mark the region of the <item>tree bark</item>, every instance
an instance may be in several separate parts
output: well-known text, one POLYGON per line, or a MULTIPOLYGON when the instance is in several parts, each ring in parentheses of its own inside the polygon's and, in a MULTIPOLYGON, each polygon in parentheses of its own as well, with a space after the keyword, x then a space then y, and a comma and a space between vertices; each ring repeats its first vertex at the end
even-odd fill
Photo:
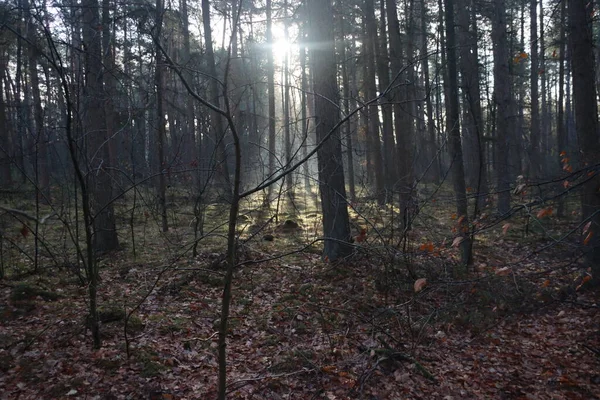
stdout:
POLYGON ((495 85, 494 92, 494 101, 496 105, 496 122, 495 159, 495 170, 498 195, 498 211, 502 214, 508 213, 510 209, 510 173, 508 161, 509 126, 508 122, 512 116, 510 115, 511 95, 511 80, 509 70, 509 59, 507 41, 506 10, 504 0, 493 0, 492 34, 494 65, 494 82, 504 82, 500 85, 495 85))
POLYGON ((530 116, 531 120, 530 137, 529 164, 529 177, 537 181, 541 177, 540 162, 540 123, 538 79, 539 75, 538 46, 537 19, 537 0, 531 0, 530 7, 530 57, 531 61, 530 76, 530 82, 531 90, 530 94, 531 100, 531 107, 530 116))
MULTIPOLYGON (((597 165, 600 158, 600 141, 598 121, 598 110, 596 93, 592 30, 591 27, 592 3, 582 0, 570 0, 568 4, 571 56, 571 63, 573 75, 573 91, 575 118, 579 141, 580 151, 584 165, 589 166, 597 165)), ((588 266, 592 269, 593 285, 600 285, 600 175, 595 168, 586 177, 587 181, 583 186, 583 193, 581 199, 582 220, 591 222, 589 229, 584 235, 590 235, 584 249, 588 266)))
MULTIPOLYGON (((380 123, 378 101, 367 109, 369 121, 367 134, 368 148, 373 169, 375 181, 375 196, 379 205, 383 205, 386 199, 384 181, 384 173, 382 159, 379 129, 380 123)), ((377 45, 377 29, 375 21, 374 4, 374 0, 366 0, 364 4, 364 16, 366 29, 365 46, 365 53, 363 57, 366 67, 366 71, 365 82, 368 101, 377 97, 375 64, 377 62, 375 49, 377 45)))
POLYGON ((310 54, 310 58, 314 80, 316 133, 319 143, 335 128, 334 132, 318 151, 319 185, 323 217, 323 227, 325 239, 323 258, 330 261, 336 261, 350 254, 352 249, 348 242, 350 238, 350 230, 344 176, 340 134, 339 129, 336 125, 339 121, 339 97, 336 76, 336 70, 333 25, 330 21, 334 19, 331 0, 308 0, 309 13, 310 41, 313 45, 310 54))
POLYGON ((446 86, 448 92, 447 99, 450 101, 446 104, 447 112, 447 130, 449 137, 449 143, 452 177, 456 201, 456 208, 458 217, 458 224, 457 228, 458 234, 462 241, 459 244, 461 252, 461 260, 462 268, 466 270, 466 267, 472 263, 471 248, 471 240, 469 234, 469 223, 463 157, 460 133, 459 106, 458 81, 455 28, 454 17, 454 7, 453 0, 445 0, 446 54, 447 52, 448 82, 446 86))

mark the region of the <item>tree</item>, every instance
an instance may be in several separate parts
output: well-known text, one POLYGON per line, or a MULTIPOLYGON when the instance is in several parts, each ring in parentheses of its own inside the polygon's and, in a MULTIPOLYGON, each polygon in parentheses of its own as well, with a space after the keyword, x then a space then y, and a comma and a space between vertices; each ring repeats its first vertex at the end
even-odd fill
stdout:
POLYGON ((330 132, 334 132, 319 149, 317 154, 319 186, 323 218, 323 228, 325 239, 323 257, 331 261, 335 261, 350 254, 352 249, 348 242, 350 238, 350 230, 345 187, 343 164, 339 126, 339 97, 336 76, 335 50, 333 26, 333 13, 331 0, 309 0, 309 34, 311 71, 314 78, 315 110, 315 118, 317 141, 322 142, 330 132))
POLYGON ((101 46, 101 29, 98 0, 86 0, 82 3, 84 8, 83 19, 83 34, 82 38, 83 46, 86 50, 84 58, 85 65, 84 106, 83 125, 85 134, 87 138, 88 166, 88 186, 91 196, 91 208, 93 212, 94 242, 94 251, 103 252, 118 249, 119 245, 116 229, 113 205, 111 177, 106 167, 109 159, 106 132, 106 122, 103 110, 103 68, 101 46))
POLYGON ((454 17, 454 5, 453 0, 445 0, 446 47, 448 67, 448 82, 446 88, 448 92, 447 115, 447 130, 449 137, 449 145, 452 174, 452 178, 456 201, 457 216, 459 216, 457 230, 460 238, 461 260, 462 266, 466 268, 472 262, 471 247, 471 239, 468 235, 469 228, 468 207, 466 192, 464 166, 460 131, 459 108, 458 81, 455 28, 454 17))
POLYGON ((494 72, 494 82, 498 83, 494 87, 494 100, 496 107, 495 157, 494 169, 495 169, 498 198, 497 209, 502 214, 507 214, 510 209, 510 176, 508 152, 508 147, 510 131, 508 122, 512 117, 510 113, 511 99, 511 80, 509 72, 509 57, 507 40, 506 7, 504 0, 493 0, 492 28, 491 37, 493 42, 494 72))
MULTIPOLYGON (((375 191, 378 204, 383 205, 386 199, 383 164, 381 148, 379 128, 380 124, 379 113, 379 109, 377 103, 368 108, 368 116, 367 147, 372 164, 368 166, 374 168, 375 184, 375 191)), ((373 99, 377 97, 376 80, 376 49, 378 44, 377 35, 377 27, 375 21, 374 4, 374 0, 366 0, 364 4, 364 21, 366 29, 366 33, 363 60, 367 75, 365 76, 366 94, 367 99, 373 99)), ((383 132, 384 135, 390 135, 392 132, 383 132)), ((385 75, 389 72, 385 67, 385 75)))
POLYGON ((163 22, 164 6, 162 0, 156 0, 155 33, 156 37, 155 56, 156 60, 155 71, 156 103, 156 115, 157 119, 156 138, 156 163, 155 167, 156 181, 156 190, 161 216, 161 226, 163 232, 168 232, 168 227, 166 201, 166 181, 165 158, 165 143, 166 137, 165 124, 164 99, 164 81, 163 74, 164 64, 162 50, 159 45, 161 39, 161 35, 163 22))
MULTIPOLYGON (((225 127, 222 115, 212 109, 211 114, 211 129, 215 146, 215 156, 213 161, 214 165, 217 188, 222 199, 229 200, 231 195, 231 189, 228 163, 224 140, 225 134, 225 127)), ((210 13, 210 4, 209 0, 202 0, 202 13, 206 50, 206 60, 209 78, 210 80, 209 84, 210 102, 219 109, 220 107, 220 97, 219 83, 213 46, 210 13)))
POLYGON ((404 102, 407 98, 406 92, 407 92, 406 86, 402 84, 402 78, 406 79, 402 57, 403 52, 403 48, 399 21, 397 13, 396 4, 394 0, 386 0, 386 11, 388 23, 388 29, 390 49, 389 53, 391 69, 392 83, 399 86, 394 96, 394 130, 397 148, 396 153, 398 169, 398 188, 400 192, 400 203, 399 205, 403 223, 405 228, 409 226, 409 206, 413 182, 412 159, 413 128, 412 119, 406 111, 404 102))
POLYGON ((483 207, 485 197, 489 190, 488 186, 486 164, 483 141, 484 122, 481 104, 480 75, 477 40, 476 21, 471 22, 471 11, 474 7, 473 1, 458 1, 459 6, 457 12, 457 39, 459 44, 461 81, 461 85, 465 100, 463 107, 464 122, 463 127, 463 141, 465 148, 465 160, 466 178, 469 186, 477 189, 478 208, 483 207))
MULTIPOLYGON (((570 0, 568 6, 571 59, 573 78, 573 93, 576 125, 578 134, 580 151, 585 166, 591 167, 598 164, 600 157, 600 135, 598 121, 598 110, 596 93, 592 27, 591 22, 591 4, 583 0, 570 0)), ((594 168, 587 174, 586 181, 582 188, 581 207, 583 222, 590 221, 590 227, 585 234, 589 236, 585 251, 588 265, 591 267, 594 284, 600 286, 600 173, 594 168)))
POLYGON ((530 72, 531 94, 531 125, 530 134, 529 175, 534 179, 539 179, 541 173, 540 169, 541 165, 540 150, 540 124, 538 80, 539 74, 538 47, 537 18, 537 0, 531 0, 530 9, 530 36, 531 48, 530 52, 531 66, 530 72))
MULTIPOLYGON (((273 44, 272 27, 272 0, 266 0, 266 39, 268 48, 267 49, 267 80, 268 102, 268 174, 275 174, 276 148, 276 129, 275 125, 276 121, 275 110, 275 85, 274 78, 275 74, 274 65, 273 52, 272 48, 273 44)), ((267 197, 264 201, 270 202, 272 197, 273 185, 268 190, 267 197)))

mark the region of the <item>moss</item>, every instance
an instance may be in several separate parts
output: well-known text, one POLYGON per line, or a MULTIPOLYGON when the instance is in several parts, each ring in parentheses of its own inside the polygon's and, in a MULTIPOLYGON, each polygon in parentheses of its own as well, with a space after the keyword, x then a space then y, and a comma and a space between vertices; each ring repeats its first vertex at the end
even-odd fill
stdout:
POLYGON ((12 291, 11 296, 11 300, 15 302, 25 301, 34 299, 40 297, 46 301, 55 301, 61 298, 59 294, 52 292, 46 290, 41 288, 30 285, 26 283, 22 283, 15 286, 12 291))

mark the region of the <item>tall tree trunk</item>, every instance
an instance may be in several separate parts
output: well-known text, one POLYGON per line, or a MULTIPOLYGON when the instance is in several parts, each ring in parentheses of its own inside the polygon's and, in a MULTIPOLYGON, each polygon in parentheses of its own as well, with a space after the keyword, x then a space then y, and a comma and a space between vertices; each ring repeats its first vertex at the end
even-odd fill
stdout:
MULTIPOLYGON (((302 138, 302 154, 304 159, 307 155, 308 151, 309 123, 307 108, 308 108, 307 100, 308 82, 306 70, 306 48, 303 40, 300 45, 301 82, 301 100, 302 138)), ((305 162, 303 165, 304 185, 305 191, 309 191, 311 186, 310 182, 309 163, 305 162)), ((306 39, 305 27, 303 24, 302 31, 302 38, 306 39)))
POLYGON ((35 177, 36 191, 39 200, 45 202, 50 202, 49 169, 47 151, 47 136, 45 132, 44 117, 40 88, 40 81, 38 73, 38 53, 36 47, 37 40, 34 22, 34 17, 31 13, 32 11, 29 7, 29 2, 25 1, 26 8, 28 10, 27 36, 30 43, 28 47, 28 64, 31 94, 33 103, 33 120, 29 122, 34 127, 32 132, 33 138, 33 145, 31 149, 33 153, 32 164, 35 177))
POLYGON ((471 17, 470 8, 475 6, 471 1, 459 0, 458 19, 458 45, 460 56, 461 81, 466 102, 464 106, 465 121, 463 127, 463 140, 469 151, 469 158, 465 157, 465 167, 470 171, 467 175, 468 185, 477 190, 478 209, 484 206, 486 194, 489 192, 485 164, 486 166, 483 142, 483 114, 481 104, 481 93, 479 81, 480 74, 479 67, 477 43, 476 20, 471 26, 471 17))
POLYGON ((548 169, 548 163, 547 161, 550 150, 552 123, 549 106, 552 103, 551 94, 548 90, 545 51, 545 36, 544 13, 543 0, 539 0, 539 44, 540 42, 539 61, 540 89, 541 93, 540 142, 540 170, 542 174, 548 169))
POLYGON ((429 175, 434 183, 438 183, 441 178, 441 173, 437 153, 437 143, 435 129, 434 113, 432 101, 433 89, 430 80, 428 45, 427 9, 427 4, 425 0, 421 0, 421 20, 422 40, 421 49, 422 65, 425 88, 425 103, 427 118, 427 137, 428 147, 427 151, 428 161, 430 165, 430 170, 429 175))
MULTIPOLYGON (((284 131, 285 150, 286 166, 290 167, 292 160, 292 148, 291 133, 290 110, 290 75, 289 66, 290 52, 286 50, 284 58, 284 63, 283 72, 284 76, 283 105, 284 131)), ((294 196, 293 187, 294 173, 290 173, 285 177, 286 187, 286 193, 289 199, 293 200, 294 196)), ((284 39, 286 43, 289 41, 289 36, 288 27, 289 23, 287 13, 287 9, 288 5, 287 0, 284 0, 284 39)))
MULTIPOLYGON (((386 199, 384 181, 384 173, 381 152, 381 147, 379 129, 380 124, 378 102, 368 108, 369 119, 369 123, 367 135, 368 147, 374 171, 375 183, 375 195, 379 205, 383 205, 386 199)), ((377 29, 375 21, 374 6, 374 0, 366 0, 364 4, 364 14, 366 30, 365 45, 366 52, 363 57, 367 64, 366 68, 367 74, 365 81, 367 96, 368 100, 377 98, 375 65, 376 61, 375 53, 375 49, 377 45, 377 29)))
MULTIPOLYGON (((111 0, 102 0, 102 20, 103 62, 107 72, 103 74, 105 85, 105 103, 104 108, 106 124, 106 131, 108 151, 108 162, 107 167, 114 167, 118 165, 117 158, 117 138, 115 137, 116 131, 116 118, 115 103, 117 100, 117 87, 115 57, 115 53, 114 32, 111 28, 112 22, 110 14, 111 0)), ((114 186, 112 190, 116 191, 114 186)), ((116 176, 112 179, 116 178, 120 181, 116 176)))
POLYGON ((11 167, 12 162, 11 159, 12 150, 11 152, 10 128, 9 130, 6 108, 6 104, 3 84, 5 76, 7 72, 8 56, 4 50, 1 50, 0 55, 0 185, 5 188, 12 186, 11 167))
MULTIPOLYGON (((346 49, 347 43, 345 35, 345 27, 346 21, 343 15, 340 14, 339 18, 341 29, 341 40, 339 41, 340 55, 342 70, 343 109, 346 116, 350 113, 350 85, 348 69, 349 59, 348 61, 346 49)), ((344 136, 346 140, 347 171, 346 175, 348 184, 350 200, 355 202, 356 193, 354 175, 354 162, 353 145, 351 124, 348 120, 343 127, 344 136)))
MULTIPOLYGON (((273 52, 272 48, 273 44, 272 23, 272 0, 266 0, 266 31, 267 53, 267 80, 268 102, 268 157, 269 163, 268 168, 268 174, 271 175, 275 173, 276 152, 276 131, 275 100, 275 88, 274 77, 275 73, 274 68, 273 52)), ((268 190, 266 201, 271 203, 272 199, 274 185, 271 185, 268 190)))
POLYGON ((162 51, 158 44, 161 39, 162 26, 163 22, 164 6, 162 0, 156 0, 156 18, 155 25, 157 46, 156 47, 155 81, 156 93, 156 104, 157 120, 156 141, 157 149, 155 170, 156 178, 156 187, 157 195, 161 217, 161 226, 163 232, 168 232, 168 227, 166 200, 166 168, 164 151, 166 132, 165 124, 164 97, 164 80, 163 76, 164 64, 162 51))
MULTIPOLYGON (((565 69, 566 35, 565 22, 566 24, 566 1, 562 1, 560 9, 559 32, 559 69, 558 90, 556 132, 557 138, 557 151, 558 155, 557 159, 559 172, 563 165, 561 154, 567 155, 568 151, 568 141, 566 129, 564 103, 565 69)), ((556 215, 563 217, 565 213, 565 201, 564 196, 560 196, 556 215)))
MULTIPOLYGON (((413 182, 412 161, 412 155, 411 153, 413 141, 412 132, 412 120, 407 114, 403 100, 407 100, 406 87, 402 85, 394 97, 394 128, 397 146, 396 155, 398 166, 398 189, 400 193, 400 210, 404 227, 408 227, 410 219, 409 208, 413 182)), ((401 72, 405 66, 402 59, 402 42, 395 0, 386 0, 386 11, 388 22, 390 50, 391 75, 393 79, 393 84, 397 85, 402 83, 402 79, 406 79, 406 74, 401 72)))
POLYGON ((530 70, 531 100, 531 116, 529 163, 529 176, 536 181, 541 177, 540 141, 540 129, 539 98, 538 81, 539 75, 537 19, 537 0, 531 0, 530 7, 530 50, 531 66, 530 70))
POLYGON ((493 50, 494 60, 494 82, 503 82, 503 85, 495 85, 494 92, 494 101, 496 105, 496 116, 495 165, 494 165, 498 195, 498 211, 502 214, 508 213, 510 209, 510 173, 508 161, 509 126, 506 122, 510 120, 511 92, 511 80, 509 70, 509 58, 507 40, 506 9, 504 0, 493 0, 492 33, 493 50))
MULTIPOLYGON (((568 4, 572 71, 573 71, 573 93, 576 125, 579 139, 579 147, 584 165, 597 165, 600 158, 600 135, 598 123, 598 110, 596 93, 592 30, 591 27, 592 3, 582 0, 570 0, 568 4)), ((581 208, 583 221, 589 220, 591 224, 585 235, 589 235, 585 243, 586 260, 592 271, 593 283, 600 286, 600 174, 594 167, 590 174, 586 174, 587 182, 582 186, 581 208)))
POLYGON ((446 105, 447 113, 447 130, 449 137, 449 143, 452 177, 456 201, 456 208, 459 219, 457 230, 460 237, 461 263, 464 269, 472 263, 471 248, 471 240, 469 236, 468 207, 465 180, 463 157, 460 133, 458 81, 456 46, 454 15, 454 7, 453 0, 445 0, 445 11, 446 45, 448 73, 448 82, 446 86, 448 93, 447 97, 449 101, 446 105))
MULTIPOLYGON (((393 108, 389 92, 381 100, 381 110, 383 121, 382 126, 383 148, 383 167, 385 183, 386 196, 386 200, 389 200, 389 194, 392 193, 397 180, 397 176, 394 163, 396 162, 394 133, 393 130, 393 108)), ((388 48, 386 19, 385 8, 385 0, 380 0, 379 5, 380 11, 379 16, 380 20, 379 25, 379 42, 376 48, 377 54, 375 61, 378 68, 378 72, 379 92, 382 93, 390 88, 390 74, 388 48)))
POLYGON ((336 69, 333 27, 331 23, 334 19, 331 0, 308 0, 309 14, 310 42, 320 44, 312 49, 310 58, 314 80, 316 133, 318 143, 325 141, 317 153, 319 172, 319 185, 323 217, 323 227, 325 239, 323 256, 326 260, 335 261, 349 255, 353 249, 347 242, 350 238, 350 229, 345 187, 340 133, 340 129, 336 125, 340 121, 338 106, 339 100, 336 69))
MULTIPOLYGON (((182 160, 186 168, 192 167, 197 168, 199 155, 197 152, 194 102, 187 99, 185 102, 185 113, 184 122, 182 126, 183 130, 183 151, 182 160)), ((183 46, 182 63, 188 67, 183 70, 185 80, 193 85, 192 72, 192 63, 190 47, 190 38, 189 23, 188 4, 188 0, 180 0, 181 15, 182 21, 182 32, 183 46)), ((198 174, 194 172, 191 175, 192 182, 198 183, 198 174)), ((181 95, 185 100, 187 97, 185 93, 181 95)), ((199 191, 199 187, 195 186, 195 190, 199 191)))
MULTIPOLYGON (((222 199, 229 201, 231 196, 231 190, 229 169, 224 139, 226 134, 223 117, 214 110, 211 114, 211 126, 216 147, 214 164, 217 188, 222 199)), ((202 0, 202 14, 206 52, 206 62, 208 70, 209 80, 209 98, 211 103, 220 108, 220 93, 212 39, 212 30, 210 20, 210 5, 209 0, 202 0)))

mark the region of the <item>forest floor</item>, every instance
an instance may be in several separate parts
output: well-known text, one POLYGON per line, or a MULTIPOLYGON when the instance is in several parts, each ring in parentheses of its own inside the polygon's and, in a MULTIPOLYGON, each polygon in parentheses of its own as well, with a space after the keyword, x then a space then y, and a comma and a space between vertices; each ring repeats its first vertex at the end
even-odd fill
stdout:
MULTIPOLYGON (((288 230, 285 223, 268 228, 274 240, 264 240, 262 233, 241 249, 241 260, 273 259, 240 267, 235 273, 228 345, 228 398, 237 399, 600 399, 600 295, 586 287, 586 274, 567 240, 556 242, 552 238, 571 228, 552 223, 543 232, 525 231, 517 220, 482 231, 475 246, 475 266, 463 279, 451 278, 458 250, 440 236, 435 236, 427 223, 417 224, 410 236, 410 257, 406 251, 390 254, 375 236, 376 224, 356 245, 356 255, 336 265, 321 260, 318 247, 313 246, 278 259, 285 253, 303 248, 310 226, 305 217, 302 228, 288 230)), ((215 399, 217 384, 217 333, 222 293, 222 249, 205 245, 195 258, 180 245, 192 236, 188 225, 183 224, 162 236, 138 241, 137 258, 133 260, 131 244, 101 259, 100 313, 103 347, 93 351, 90 332, 86 327, 87 291, 70 268, 43 268, 36 274, 15 274, 0 282, 0 399, 215 399)), ((21 249, 31 245, 32 238, 21 231, 21 249)), ((436 232, 451 231, 453 217, 448 217, 446 227, 436 226, 436 232)))

